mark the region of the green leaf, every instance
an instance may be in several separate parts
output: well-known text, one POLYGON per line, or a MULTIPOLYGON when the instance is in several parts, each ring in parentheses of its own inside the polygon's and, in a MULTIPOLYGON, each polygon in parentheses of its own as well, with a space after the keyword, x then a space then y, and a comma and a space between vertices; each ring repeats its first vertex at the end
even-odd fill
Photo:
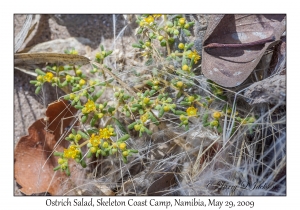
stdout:
POLYGON ((81 131, 76 132, 81 135, 81 137, 85 139, 89 139, 89 136, 85 133, 81 131))
POLYGON ((38 86, 35 91, 35 94, 39 94, 40 90, 41 90, 41 86, 38 86))
POLYGON ((53 152, 54 156, 58 156, 63 157, 63 153, 61 152, 54 152, 54 154, 53 152))
POLYGON ((163 116, 164 112, 164 109, 161 107, 159 111, 159 115, 158 116, 159 118, 163 116))
POLYGON ((139 44, 134 43, 133 45, 132 43, 132 47, 137 48, 142 48, 142 46, 143 45, 139 44))
POLYGON ((60 169, 62 167, 59 165, 56 167, 52 169, 55 171, 56 171, 60 169))
POLYGON ((83 115, 81 119, 81 122, 84 123, 87 121, 88 116, 87 115, 83 115))
POLYGON ((88 129, 87 132, 89 135, 99 132, 99 130, 94 128, 90 129, 88 129))
POLYGON ((119 120, 114 117, 111 118, 114 119, 114 120, 116 124, 120 129, 122 131, 125 133, 127 133, 126 129, 125 128, 119 120))
POLYGON ((81 109, 85 107, 80 105, 78 105, 73 106, 77 109, 81 109))
POLYGON ((103 87, 103 89, 97 92, 93 97, 93 101, 95 101, 99 98, 100 98, 103 93, 105 89, 103 87))
POLYGON ((129 134, 125 134, 125 135, 121 137, 121 138, 116 141, 118 142, 124 142, 130 138, 130 135, 129 134))
POLYGON ((183 33, 184 32, 186 36, 190 36, 191 34, 191 32, 189 30, 185 29, 183 29, 183 33))
POLYGON ((134 122, 127 126, 128 129, 133 129, 134 127, 137 123, 138 122, 134 122))
POLYGON ((43 71, 39 69, 36 69, 35 71, 38 75, 42 75, 43 76, 47 74, 43 71))
POLYGON ((109 107, 108 110, 108 112, 112 113, 115 109, 114 107, 109 107))

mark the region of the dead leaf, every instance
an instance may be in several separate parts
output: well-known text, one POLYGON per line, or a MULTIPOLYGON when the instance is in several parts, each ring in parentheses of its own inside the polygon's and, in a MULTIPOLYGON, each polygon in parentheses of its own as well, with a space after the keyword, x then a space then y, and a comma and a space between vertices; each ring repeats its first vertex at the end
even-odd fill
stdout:
POLYGON ((14 55, 14 63, 15 65, 22 64, 38 64, 51 63, 62 64, 83 65, 90 63, 90 59, 84 56, 78 55, 69 54, 51 53, 19 53, 14 55))
MULTIPOLYGON (((39 119, 30 126, 28 130, 28 135, 21 138, 16 146, 14 156, 14 174, 16 181, 21 187, 21 192, 27 195, 37 194, 41 193, 48 192, 52 195, 57 195, 62 188, 62 182, 69 178, 63 172, 54 172, 53 169, 57 164, 57 158, 51 154, 60 135, 60 129, 57 129, 60 125, 62 117, 66 118, 74 115, 76 111, 73 107, 69 106, 66 101, 59 101, 49 105, 46 114, 48 118, 46 123, 44 119, 39 119), (48 129, 52 129, 55 132, 49 132, 48 129), (46 129, 47 122, 50 126, 46 129), (51 155, 51 158, 47 158, 51 155)), ((64 147, 66 147, 68 143, 66 141, 62 141, 55 150, 62 152, 64 147)), ((70 163, 70 169, 72 174, 71 177, 75 177, 78 175, 73 163, 70 163)), ((62 128, 64 129, 70 124, 72 119, 70 118, 63 122, 62 128)))
POLYGON ((234 87, 240 85, 249 76, 260 60, 267 48, 276 44, 285 30, 285 15, 275 14, 277 15, 234 15, 228 14, 226 15, 212 15, 210 19, 204 39, 202 57, 203 55, 202 68, 203 74, 209 79, 224 87, 234 87))

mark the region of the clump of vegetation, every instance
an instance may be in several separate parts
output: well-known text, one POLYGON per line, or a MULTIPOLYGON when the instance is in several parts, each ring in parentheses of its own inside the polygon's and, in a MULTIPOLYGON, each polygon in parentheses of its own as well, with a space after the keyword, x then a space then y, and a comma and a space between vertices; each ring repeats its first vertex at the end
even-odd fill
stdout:
MULTIPOLYGON (((152 14, 139 16, 137 21, 139 25, 137 32, 139 39, 138 43, 133 43, 131 47, 139 49, 139 53, 145 60, 144 67, 150 74, 150 78, 145 80, 137 87, 126 84, 104 62, 113 52, 101 46, 92 63, 92 68, 85 73, 79 65, 70 65, 60 66, 55 64, 46 67, 46 72, 40 69, 36 69, 37 79, 30 82, 36 86, 36 94, 40 92, 44 83, 49 83, 60 88, 69 88, 69 93, 63 97, 70 102, 78 111, 78 117, 80 121, 80 126, 76 126, 65 139, 70 142, 68 147, 62 152, 55 151, 54 155, 59 157, 57 165, 53 170, 61 170, 70 176, 69 160, 73 159, 83 167, 87 166, 88 158, 102 158, 109 157, 122 159, 125 164, 138 157, 144 157, 145 150, 134 146, 135 139, 145 137, 153 136, 160 126, 168 126, 168 129, 173 129, 173 134, 179 131, 185 135, 195 131, 196 126, 204 132, 217 136, 216 140, 204 148, 198 146, 204 143, 199 141, 196 147, 200 154, 195 154, 194 150, 189 150, 189 154, 196 155, 197 159, 191 167, 199 172, 193 171, 193 180, 207 168, 212 167, 219 161, 213 160, 225 151, 230 154, 231 158, 235 159, 239 154, 234 154, 231 148, 221 150, 221 146, 237 143, 237 139, 241 139, 243 134, 250 141, 259 141, 254 138, 262 128, 259 122, 264 119, 257 115, 257 111, 239 110, 238 104, 232 102, 232 92, 222 87, 210 80, 205 79, 195 65, 201 63, 201 57, 194 47, 194 43, 184 41, 183 37, 190 37, 194 25, 194 21, 189 21, 182 15, 165 15, 152 14), (110 97, 102 97, 107 94, 111 94, 110 97), (166 125, 166 121, 171 123, 166 125)), ((193 140, 180 143, 184 145, 193 145, 197 144, 193 140)), ((256 156, 256 151, 251 154, 256 149, 244 153, 256 156)), ((76 50, 64 52, 70 54, 77 54, 76 50)), ((189 193, 183 189, 179 189, 184 195, 189 193)), ((186 178, 181 178, 186 181, 182 185, 188 185, 186 178)), ((181 168, 182 172, 190 169, 181 168)), ((227 164, 223 162, 225 170, 227 164)), ((241 146, 239 142, 236 147, 241 146)), ((245 150, 244 146, 241 150, 245 150)))

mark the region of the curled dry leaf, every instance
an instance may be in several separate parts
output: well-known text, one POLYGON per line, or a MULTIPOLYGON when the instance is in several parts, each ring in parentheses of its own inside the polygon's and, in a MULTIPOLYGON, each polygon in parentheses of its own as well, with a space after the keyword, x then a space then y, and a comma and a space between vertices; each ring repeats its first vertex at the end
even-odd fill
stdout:
POLYGON ((276 44, 285 30, 285 15, 278 14, 274 15, 270 14, 266 15, 234 15, 228 14, 226 15, 212 15, 209 21, 207 30, 204 39, 202 57, 203 55, 202 70, 204 75, 218 84, 227 87, 234 87, 240 85, 249 76, 260 60, 266 50, 270 47, 276 44))
MULTIPOLYGON (((28 130, 29 134, 21 138, 16 146, 14 156, 14 174, 16 181, 22 188, 20 189, 22 193, 29 195, 43 193, 47 192, 53 195, 59 194, 62 187, 62 182, 69 178, 63 172, 54 172, 53 169, 57 164, 57 157, 51 156, 53 149, 62 152, 67 142, 63 141, 55 148, 54 148, 60 136, 60 128, 64 129, 69 126, 73 119, 72 117, 76 112, 74 108, 68 105, 66 101, 60 101, 49 105, 46 112, 47 120, 41 119, 38 120, 31 125, 28 130), (61 119, 66 118, 65 121, 61 119)), ((79 171, 74 171, 75 164, 70 163, 70 168, 73 178, 79 175, 79 171)))

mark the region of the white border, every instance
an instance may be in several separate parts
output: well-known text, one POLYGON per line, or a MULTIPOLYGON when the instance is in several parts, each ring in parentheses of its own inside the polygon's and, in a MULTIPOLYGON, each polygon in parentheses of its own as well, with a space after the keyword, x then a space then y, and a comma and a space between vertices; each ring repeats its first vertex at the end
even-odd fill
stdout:
MULTIPOLYGON (((1 74, 1 88, 2 100, 0 109, 2 118, 1 123, 1 171, 0 206, 4 209, 20 208, 41 209, 46 207, 45 202, 48 197, 14 197, 13 186, 13 95, 13 14, 18 13, 109 13, 125 13, 129 14, 134 13, 184 13, 188 14, 195 13, 204 13, 208 14, 215 13, 287 13, 287 54, 288 56, 287 61, 288 71, 287 75, 288 87, 288 96, 287 117, 288 121, 287 150, 287 197, 211 197, 222 201, 231 200, 235 201, 242 200, 255 200, 255 207, 252 209, 269 209, 273 207, 283 208, 296 205, 298 194, 300 187, 298 183, 299 162, 295 154, 299 154, 297 144, 299 145, 299 133, 295 133, 300 126, 297 119, 300 113, 298 108, 300 105, 297 99, 299 95, 298 87, 300 76, 299 62, 297 62, 299 55, 299 17, 298 6, 286 1, 254 0, 248 1, 244 0, 226 1, 196 1, 146 0, 134 0, 130 1, 120 0, 107 1, 103 0, 99 1, 69 1, 55 0, 49 1, 16 0, 2 3, 0 23, 1 27, 1 74), (13 6, 8 8, 8 4, 13 6)), ((156 197, 158 199, 167 200, 171 200, 177 197, 156 197)), ((135 200, 144 200, 146 197, 134 197, 135 200)), ((130 197, 117 197, 121 200, 128 200, 130 197)), ((65 209, 74 209, 74 207, 58 207, 65 209)), ((165 207, 155 207, 159 209, 165 209, 165 207)), ((149 206, 144 208, 150 209, 154 207, 149 206)), ((189 199, 192 197, 183 197, 183 199, 189 199)), ((204 201, 210 197, 203 197, 204 201)), ((111 209, 116 207, 104 208, 111 209)), ((55 197, 60 199, 63 197, 55 197)), ((148 197, 150 199, 155 197, 148 197)))

